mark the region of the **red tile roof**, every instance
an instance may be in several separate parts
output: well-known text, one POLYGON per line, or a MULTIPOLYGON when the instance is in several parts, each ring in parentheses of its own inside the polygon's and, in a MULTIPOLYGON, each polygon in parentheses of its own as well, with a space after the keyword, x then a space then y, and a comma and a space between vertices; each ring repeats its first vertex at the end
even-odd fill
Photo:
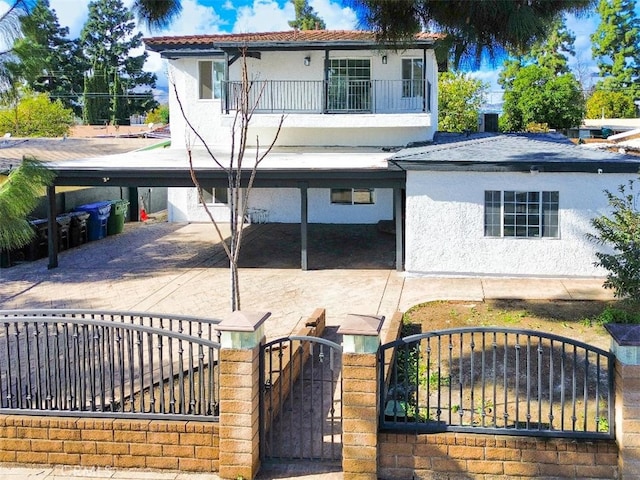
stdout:
MULTIPOLYGON (((209 45, 235 43, 309 43, 316 42, 320 43, 327 42, 333 43, 368 42, 376 43, 376 36, 375 32, 364 31, 313 30, 290 30, 292 31, 249 33, 205 35, 172 36, 154 37, 144 39, 145 44, 150 47, 166 45, 209 45)), ((414 38, 419 41, 437 40, 440 36, 435 34, 425 33, 419 33, 414 38)))

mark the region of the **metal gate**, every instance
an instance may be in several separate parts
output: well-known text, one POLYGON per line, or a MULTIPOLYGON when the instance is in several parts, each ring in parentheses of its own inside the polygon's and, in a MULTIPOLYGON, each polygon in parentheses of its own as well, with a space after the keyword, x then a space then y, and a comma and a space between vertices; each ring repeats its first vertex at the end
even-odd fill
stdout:
POLYGON ((341 416, 342 392, 341 361, 342 346, 332 341, 321 338, 305 336, 290 336, 273 341, 263 346, 261 354, 261 413, 260 444, 262 460, 278 462, 305 460, 321 462, 340 462, 342 457, 342 427, 341 416))

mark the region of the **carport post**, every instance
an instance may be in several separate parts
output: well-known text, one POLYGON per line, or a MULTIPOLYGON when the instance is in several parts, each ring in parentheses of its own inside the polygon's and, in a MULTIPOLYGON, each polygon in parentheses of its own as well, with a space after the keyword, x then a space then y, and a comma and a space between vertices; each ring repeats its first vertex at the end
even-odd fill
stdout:
POLYGON ((307 242, 308 238, 308 194, 307 190, 308 186, 305 182, 300 184, 301 208, 301 269, 304 271, 308 270, 307 242))
MULTIPOLYGON (((140 219, 139 198, 138 187, 128 187, 128 193, 130 205, 129 209, 130 215, 129 219, 133 222, 138 222, 140 219)), ((148 208, 150 209, 150 205, 148 208)))
POLYGON ((404 270, 403 261, 404 254, 403 243, 403 219, 402 196, 402 189, 399 187, 394 187, 394 212, 395 222, 396 244, 396 270, 400 272, 404 270))
POLYGON ((52 269, 58 267, 58 253, 57 222, 56 218, 57 214, 56 205, 56 200, 55 185, 47 186, 48 214, 47 234, 48 236, 48 259, 49 257, 48 269, 52 269))

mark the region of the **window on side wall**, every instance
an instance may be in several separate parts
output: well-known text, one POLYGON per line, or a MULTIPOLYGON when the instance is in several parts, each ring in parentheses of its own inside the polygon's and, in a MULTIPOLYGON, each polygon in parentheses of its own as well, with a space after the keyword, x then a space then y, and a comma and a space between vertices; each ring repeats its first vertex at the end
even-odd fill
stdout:
POLYGON ((485 191, 484 228, 484 236, 489 237, 545 238, 559 238, 559 191, 485 191))
POLYGON ((206 204, 228 204, 228 188, 211 188, 209 189, 202 189, 202 196, 206 204))
POLYGON ((423 59, 417 58, 404 58, 402 61, 402 91, 402 97, 424 97, 424 64, 423 59))
POLYGON ((331 203, 334 204, 354 205, 365 204, 374 204, 374 189, 360 188, 355 188, 353 189, 331 189, 331 203))
POLYGON ((224 78, 224 62, 222 61, 212 60, 214 61, 198 61, 199 99, 220 99, 222 96, 222 82, 224 78))

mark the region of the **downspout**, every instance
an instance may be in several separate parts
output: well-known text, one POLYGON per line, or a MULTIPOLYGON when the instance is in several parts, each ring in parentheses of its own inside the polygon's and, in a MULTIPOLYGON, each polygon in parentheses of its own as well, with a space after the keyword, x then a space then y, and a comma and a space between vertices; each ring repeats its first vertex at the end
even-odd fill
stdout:
POLYGON ((47 214, 48 222, 47 226, 48 246, 48 257, 49 261, 47 269, 58 268, 58 240, 57 236, 58 234, 56 200, 56 193, 55 184, 46 187, 47 195, 47 214))
POLYGON ((329 68, 329 50, 325 50, 324 68, 323 97, 322 111, 325 115, 327 112, 328 104, 328 100, 329 68))
POLYGON ((423 95, 423 112, 425 113, 430 112, 430 102, 431 94, 430 89, 427 89, 426 69, 427 61, 427 49, 423 47, 423 66, 422 71, 423 69, 422 77, 424 94, 423 95), (427 95, 429 96, 429 102, 427 102, 427 95), (427 111, 427 103, 429 108, 427 111))
POLYGON ((229 115, 229 55, 225 50, 224 55, 224 83, 225 87, 223 91, 224 98, 222 103, 224 106, 224 113, 229 115))
MULTIPOLYGON (((405 255, 404 246, 404 217, 402 189, 402 185, 398 186, 395 186, 393 190, 394 223, 396 242, 396 271, 400 272, 404 271, 404 259, 405 255)), ((405 180, 404 189, 406 193, 406 169, 402 168, 394 160, 388 160, 388 163, 405 172, 405 180)))

